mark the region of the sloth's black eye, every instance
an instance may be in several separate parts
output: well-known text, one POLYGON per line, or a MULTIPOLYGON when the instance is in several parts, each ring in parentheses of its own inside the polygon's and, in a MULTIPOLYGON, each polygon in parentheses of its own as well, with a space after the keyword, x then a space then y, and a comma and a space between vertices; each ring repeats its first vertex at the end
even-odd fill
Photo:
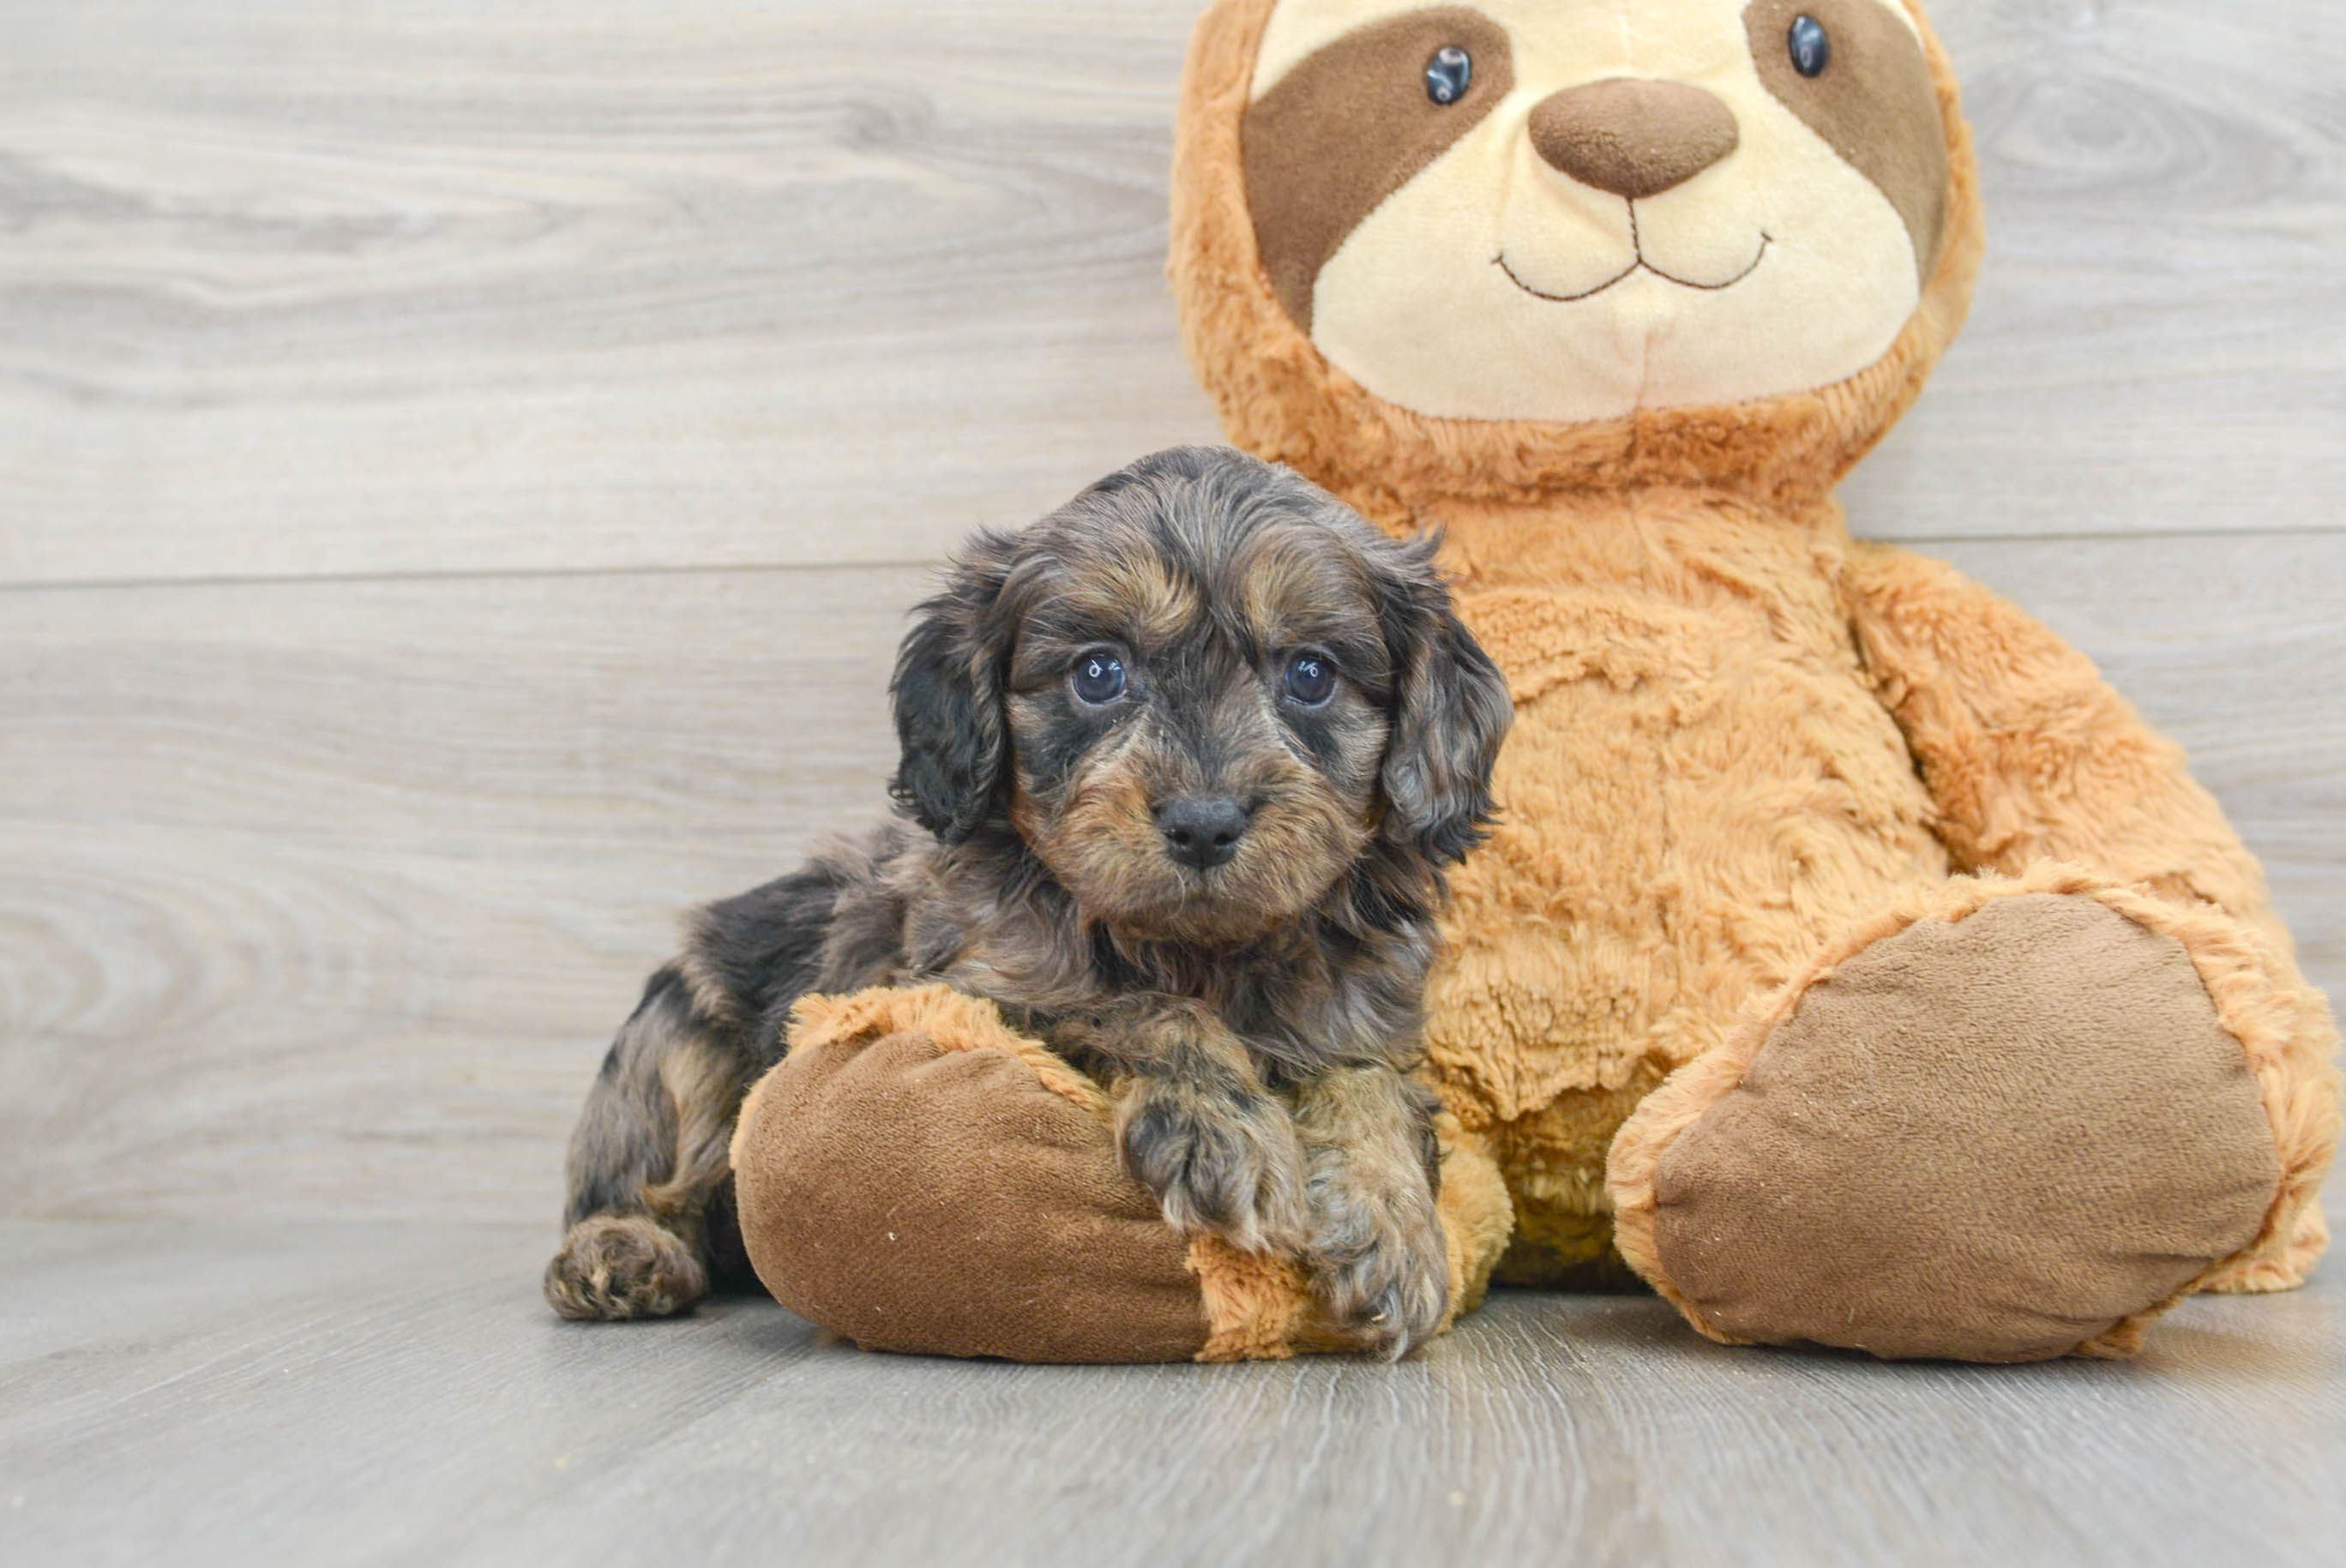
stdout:
POLYGON ((1790 29, 1788 42, 1791 62, 1800 76, 1812 79, 1821 76, 1830 65, 1831 55, 1831 39, 1824 26, 1811 15, 1800 15, 1795 18, 1790 29))
POLYGON ((1111 653, 1092 652, 1078 657, 1073 671, 1074 688, 1078 698, 1086 704, 1104 705, 1121 696, 1127 688, 1127 674, 1121 660, 1111 653))
POLYGON ((1290 661, 1285 674, 1285 690, 1291 699, 1306 707, 1318 707, 1326 703, 1332 695, 1335 685, 1335 675, 1332 666, 1321 655, 1306 653, 1295 655, 1290 661))
POLYGON ((1425 68, 1426 91, 1433 104, 1446 107, 1455 104, 1465 95, 1473 80, 1473 63, 1467 51, 1454 46, 1443 47, 1433 56, 1425 68))

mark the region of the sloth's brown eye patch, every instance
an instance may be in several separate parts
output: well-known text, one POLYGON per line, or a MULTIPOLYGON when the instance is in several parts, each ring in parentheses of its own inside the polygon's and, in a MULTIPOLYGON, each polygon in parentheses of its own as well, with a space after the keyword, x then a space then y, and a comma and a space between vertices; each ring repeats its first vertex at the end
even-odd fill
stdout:
POLYGON ((1914 35, 1879 0, 1753 0, 1744 16, 1754 63, 1765 87, 1883 194, 1909 230, 1921 276, 1927 284, 1943 236, 1948 174, 1945 132, 1927 61, 1914 35))
POLYGON ((1260 257, 1279 300, 1299 326, 1310 331, 1314 288, 1321 269, 1367 217, 1482 120, 1513 86, 1511 56, 1504 29, 1474 10, 1452 6, 1413 12, 1360 28, 1310 55, 1250 108, 1242 130, 1244 175, 1260 257))

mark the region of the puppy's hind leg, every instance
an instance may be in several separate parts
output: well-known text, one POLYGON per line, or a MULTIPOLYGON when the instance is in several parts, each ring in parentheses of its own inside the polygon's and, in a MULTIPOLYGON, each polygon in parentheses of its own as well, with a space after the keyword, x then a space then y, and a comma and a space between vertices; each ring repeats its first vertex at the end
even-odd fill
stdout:
POLYGON ((754 1064, 729 1028, 702 1014, 678 970, 671 966, 657 972, 603 1064, 568 1149, 567 1237, 545 1274, 545 1295, 559 1315, 578 1320, 668 1317, 689 1309, 709 1288, 710 1265, 712 1203, 720 1208, 729 1173, 728 1146, 733 1121, 754 1064))

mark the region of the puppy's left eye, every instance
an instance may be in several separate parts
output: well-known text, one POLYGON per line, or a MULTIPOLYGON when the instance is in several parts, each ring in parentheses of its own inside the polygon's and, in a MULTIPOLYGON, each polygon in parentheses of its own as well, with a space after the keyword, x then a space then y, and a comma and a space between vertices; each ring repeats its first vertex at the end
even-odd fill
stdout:
POLYGON ((1300 654, 1293 657, 1287 667, 1284 683, 1287 695, 1293 700, 1306 707, 1320 707, 1332 696, 1336 680, 1334 669, 1322 655, 1300 654))
POLYGON ((1119 658, 1110 653, 1094 652, 1078 657, 1074 669, 1073 679, 1076 695, 1085 703, 1103 706, 1121 696, 1127 688, 1127 673, 1119 658))

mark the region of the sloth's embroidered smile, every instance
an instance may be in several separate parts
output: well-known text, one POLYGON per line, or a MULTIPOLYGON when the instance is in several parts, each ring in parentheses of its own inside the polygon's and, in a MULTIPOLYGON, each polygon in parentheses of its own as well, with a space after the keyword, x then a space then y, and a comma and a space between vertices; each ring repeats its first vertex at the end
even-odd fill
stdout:
POLYGON ((1639 248, 1629 266, 1595 288, 1571 294, 1553 294, 1532 287, 1510 266, 1504 250, 1492 260, 1521 291, 1546 302, 1569 303, 1589 300, 1604 293, 1643 271, 1677 286, 1707 292, 1717 292, 1730 289, 1751 276, 1766 259, 1774 239, 1763 230, 1757 252, 1748 266, 1729 279, 1713 283, 1681 278, 1653 265, 1639 248))

